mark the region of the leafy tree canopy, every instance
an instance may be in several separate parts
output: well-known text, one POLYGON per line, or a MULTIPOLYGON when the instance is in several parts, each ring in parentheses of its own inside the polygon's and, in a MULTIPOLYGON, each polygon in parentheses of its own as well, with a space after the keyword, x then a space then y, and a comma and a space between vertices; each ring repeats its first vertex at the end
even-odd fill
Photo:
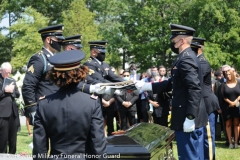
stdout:
POLYGON ((94 21, 96 15, 94 13, 90 12, 88 8, 85 7, 85 1, 83 0, 76 0, 71 3, 70 8, 69 10, 63 12, 64 35, 65 37, 80 34, 82 34, 82 40, 83 50, 86 54, 87 56, 86 55, 87 59, 89 57, 90 49, 88 43, 88 41, 95 40, 101 40, 101 35, 99 35, 98 30, 98 25, 95 20, 94 21))
POLYGON ((10 27, 10 31, 12 32, 13 36, 13 57, 11 61, 11 64, 16 68, 21 68, 25 63, 26 65, 28 61, 33 54, 41 50, 42 45, 43 43, 40 35, 37 31, 42 28, 47 26, 47 21, 48 23, 49 19, 41 14, 31 7, 27 7, 22 15, 22 18, 18 19, 16 23, 10 27))

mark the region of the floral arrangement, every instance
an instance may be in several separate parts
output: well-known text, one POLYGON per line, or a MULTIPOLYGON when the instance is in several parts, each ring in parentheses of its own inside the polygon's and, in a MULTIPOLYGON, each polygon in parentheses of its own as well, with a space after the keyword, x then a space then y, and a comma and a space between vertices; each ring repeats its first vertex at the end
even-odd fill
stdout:
MULTIPOLYGON (((22 97, 22 93, 21 93, 23 82, 25 76, 25 72, 24 74, 21 74, 18 70, 15 75, 12 76, 12 77, 16 82, 16 84, 20 93, 20 97, 15 99, 17 104, 20 111, 23 111, 25 106, 24 107, 24 102, 22 97)), ((21 114, 23 114, 22 112, 21 114)))

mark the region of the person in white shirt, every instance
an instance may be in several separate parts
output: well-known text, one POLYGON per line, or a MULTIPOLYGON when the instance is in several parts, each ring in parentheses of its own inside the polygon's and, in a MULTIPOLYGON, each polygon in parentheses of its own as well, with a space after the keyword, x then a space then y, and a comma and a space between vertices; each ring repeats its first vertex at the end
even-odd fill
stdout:
POLYGON ((140 79, 140 75, 138 74, 137 73, 137 69, 135 64, 132 64, 130 67, 130 80, 131 80, 135 81, 140 79))

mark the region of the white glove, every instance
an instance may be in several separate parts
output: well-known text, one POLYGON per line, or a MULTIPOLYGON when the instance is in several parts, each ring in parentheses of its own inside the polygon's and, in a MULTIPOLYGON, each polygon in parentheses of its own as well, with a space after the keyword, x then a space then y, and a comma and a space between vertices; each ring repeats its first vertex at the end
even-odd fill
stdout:
POLYGON ((90 85, 90 90, 89 88, 90 92, 91 93, 104 94, 105 90, 105 89, 100 87, 100 84, 96 84, 94 85, 90 85))
POLYGON ((194 123, 195 119, 193 119, 191 120, 186 117, 183 125, 183 131, 186 132, 191 132, 195 130, 195 121, 194 123))
POLYGON ((122 95, 122 91, 118 89, 116 89, 114 93, 116 95, 122 95))
POLYGON ((150 108, 149 111, 152 115, 153 112, 153 106, 150 102, 149 104, 150 108))
POLYGON ((37 112, 33 112, 31 113, 32 119, 29 120, 32 120, 32 124, 34 125, 34 117, 36 113, 37 112))
POLYGON ((150 83, 145 82, 141 81, 137 81, 135 82, 135 86, 138 90, 145 91, 152 91, 152 84, 150 83))
POLYGON ((110 86, 105 86, 103 90, 104 90, 104 94, 110 95, 114 94, 114 90, 109 87, 110 86))
POLYGON ((33 142, 31 142, 28 146, 29 149, 33 149, 33 142))

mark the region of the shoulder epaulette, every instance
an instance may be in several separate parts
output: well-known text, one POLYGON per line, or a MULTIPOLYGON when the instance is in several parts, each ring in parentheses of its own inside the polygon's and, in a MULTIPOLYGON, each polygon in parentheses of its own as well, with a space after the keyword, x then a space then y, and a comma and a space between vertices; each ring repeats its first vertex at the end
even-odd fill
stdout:
POLYGON ((189 56, 188 50, 187 52, 186 50, 183 54, 183 58, 185 56, 189 56))
POLYGON ((91 57, 86 61, 91 62, 92 60, 92 58, 91 57))
POLYGON ((206 60, 204 56, 200 56, 199 59, 199 61, 205 61, 206 60))
POLYGON ((43 54, 43 51, 41 49, 39 52, 35 53, 35 55, 39 55, 43 54))

